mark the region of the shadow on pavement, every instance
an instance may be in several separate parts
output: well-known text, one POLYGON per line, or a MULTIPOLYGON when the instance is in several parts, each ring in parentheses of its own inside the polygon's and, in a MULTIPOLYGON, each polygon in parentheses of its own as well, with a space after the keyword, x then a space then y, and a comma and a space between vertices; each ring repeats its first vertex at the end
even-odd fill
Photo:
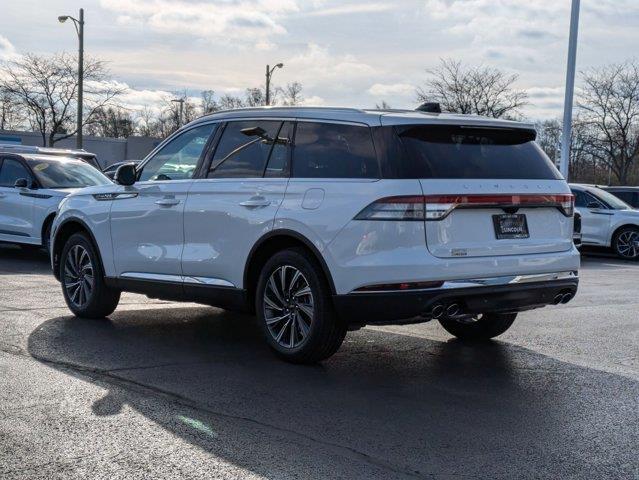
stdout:
POLYGON ((39 249, 32 247, 21 247, 16 245, 4 244, 0 243, 0 275, 23 274, 51 274, 51 267, 49 257, 43 249, 39 249))
POLYGON ((29 353, 41 362, 109 390, 103 398, 86 407, 99 416, 115 416, 127 405, 167 430, 207 452, 269 478, 287 476, 303 478, 370 477, 376 474, 379 478, 473 476, 487 478, 634 478, 639 471, 636 454, 639 435, 637 407, 638 383, 625 378, 560 362, 528 350, 495 341, 474 346, 455 341, 443 342, 366 330, 349 334, 342 349, 333 358, 319 366, 294 366, 279 361, 271 354, 249 318, 205 308, 115 312, 111 320, 85 321, 70 317, 53 318, 40 325, 29 337, 29 353))

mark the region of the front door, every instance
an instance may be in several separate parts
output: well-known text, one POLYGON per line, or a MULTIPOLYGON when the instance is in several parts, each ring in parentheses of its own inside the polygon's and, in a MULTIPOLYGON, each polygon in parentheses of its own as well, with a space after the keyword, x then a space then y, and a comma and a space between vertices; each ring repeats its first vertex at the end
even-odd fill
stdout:
POLYGON ((185 247, 182 259, 182 267, 185 281, 195 285, 231 287, 242 288, 244 267, 251 249, 259 238, 272 229, 275 215, 284 197, 288 181, 293 122, 269 121, 230 121, 223 132, 211 163, 207 178, 195 180, 189 193, 184 217, 185 247))
POLYGON ((613 212, 595 197, 587 192, 574 190, 575 198, 575 205, 578 209, 582 219, 582 242, 585 244, 600 245, 606 245, 613 212))
POLYGON ((207 142, 214 128, 214 124, 205 124, 186 130, 161 147, 151 158, 142 165, 138 175, 139 180, 132 186, 118 186, 115 192, 121 194, 113 199, 110 216, 116 273, 119 277, 137 280, 180 282, 182 273, 180 261, 184 242, 183 214, 188 191, 193 182, 192 178, 207 142))
POLYGON ((0 159, 0 240, 32 243, 40 239, 40 232, 35 229, 33 218, 33 197, 24 194, 29 190, 14 187, 16 180, 25 178, 30 186, 33 181, 32 177, 26 166, 19 160, 15 158, 0 159))

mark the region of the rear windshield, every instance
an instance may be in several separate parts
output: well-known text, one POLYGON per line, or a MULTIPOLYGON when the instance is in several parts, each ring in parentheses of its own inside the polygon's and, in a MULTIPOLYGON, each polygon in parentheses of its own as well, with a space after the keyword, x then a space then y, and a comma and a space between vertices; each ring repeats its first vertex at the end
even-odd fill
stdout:
POLYGON ((27 161, 43 188, 76 188, 109 184, 110 180, 95 168, 79 160, 68 161, 35 159, 31 159, 27 161))
POLYGON ((491 129, 456 126, 421 126, 401 126, 396 130, 408 154, 407 166, 412 175, 419 178, 454 179, 557 179, 563 178, 550 160, 534 141, 535 135, 533 131, 517 129, 491 129))

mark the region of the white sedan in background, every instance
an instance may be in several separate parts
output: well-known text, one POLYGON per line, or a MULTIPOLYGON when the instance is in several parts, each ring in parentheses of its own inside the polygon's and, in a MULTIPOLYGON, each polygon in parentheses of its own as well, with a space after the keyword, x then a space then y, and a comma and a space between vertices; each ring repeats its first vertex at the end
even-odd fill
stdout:
POLYGON ((109 179, 96 169, 84 162, 77 159, 30 154, 0 153, 0 241, 38 248, 49 248, 50 227, 60 202, 66 196, 80 188, 111 183, 109 179))
POLYGON ((612 194, 594 186, 577 184, 571 184, 570 188, 575 196, 575 204, 581 215, 581 223, 582 245, 600 246, 612 248, 615 253, 621 258, 635 260, 639 260, 639 210, 633 208, 612 194))

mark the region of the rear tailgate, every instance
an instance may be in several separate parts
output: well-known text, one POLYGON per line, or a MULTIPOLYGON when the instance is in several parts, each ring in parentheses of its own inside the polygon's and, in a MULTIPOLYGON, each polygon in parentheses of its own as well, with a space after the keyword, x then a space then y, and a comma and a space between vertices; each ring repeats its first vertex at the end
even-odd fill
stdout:
POLYGON ((514 255, 567 251, 572 248, 573 200, 568 186, 552 163, 534 141, 535 132, 529 129, 449 125, 404 125, 397 128, 413 174, 419 177, 424 196, 426 241, 428 250, 435 256, 445 258, 514 255))
POLYGON ((426 216, 425 227, 427 248, 434 255, 441 258, 513 255, 566 251, 572 248, 573 219, 564 213, 562 204, 571 203, 571 197, 565 190, 563 181, 529 181, 515 180, 507 182, 472 180, 462 182, 447 180, 443 186, 442 181, 420 180, 424 193, 426 216), (450 195, 451 190, 464 193, 450 195))

